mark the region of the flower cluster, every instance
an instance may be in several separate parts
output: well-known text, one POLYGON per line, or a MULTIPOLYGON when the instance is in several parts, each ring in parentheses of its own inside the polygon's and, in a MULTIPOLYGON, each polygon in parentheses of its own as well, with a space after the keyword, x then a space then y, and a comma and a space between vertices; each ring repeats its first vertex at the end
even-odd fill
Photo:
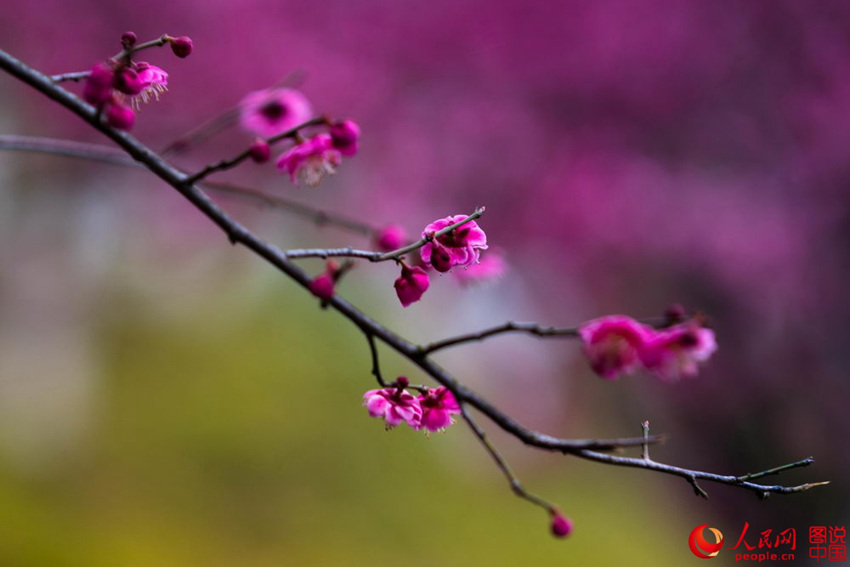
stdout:
POLYGON ((675 381, 682 377, 694 377, 698 371, 698 363, 707 360, 717 348, 714 332, 695 321, 689 321, 663 329, 658 330, 623 315, 614 315, 596 319, 583 324, 579 329, 579 335, 583 343, 583 350, 595 372, 605 379, 615 379, 621 374, 629 374, 641 366, 666 381, 675 381))
POLYGON ((404 390, 410 384, 406 377, 398 377, 393 386, 367 391, 364 395, 364 404, 371 417, 384 418, 387 428, 392 428, 404 422, 416 430, 424 429, 428 432, 440 431, 453 424, 452 415, 460 413, 460 406, 451 392, 445 387, 429 389, 417 397, 404 390))
MULTIPOLYGON (((117 129, 128 130, 133 126, 135 119, 133 108, 138 109, 141 103, 146 103, 153 99, 158 100, 160 94, 167 90, 168 74, 161 68, 146 62, 132 62, 129 58, 117 60, 113 59, 94 65, 86 78, 82 95, 84 100, 98 108, 108 124, 117 129), (124 102, 129 99, 129 106, 124 102)), ((174 53, 179 57, 186 57, 192 52, 192 42, 190 38, 183 36, 179 38, 170 38, 174 53)), ((136 41, 136 35, 127 31, 122 37, 122 44, 126 50, 131 50, 136 41)))
POLYGON ((355 122, 348 120, 329 124, 329 132, 320 133, 310 138, 300 141, 277 160, 277 167, 282 171, 288 173, 293 184, 297 185, 302 182, 311 187, 318 185, 324 177, 335 173, 342 160, 342 156, 352 156, 357 152, 360 133, 360 128, 355 122))

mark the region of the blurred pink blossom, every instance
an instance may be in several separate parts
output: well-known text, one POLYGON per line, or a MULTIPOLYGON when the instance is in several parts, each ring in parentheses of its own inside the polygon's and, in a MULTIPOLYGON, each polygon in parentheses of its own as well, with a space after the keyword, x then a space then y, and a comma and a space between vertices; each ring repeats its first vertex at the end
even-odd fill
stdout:
POLYGON ((417 430, 423 413, 418 399, 403 389, 407 384, 407 378, 400 377, 397 381, 399 386, 395 386, 367 391, 363 397, 365 405, 371 417, 383 418, 388 428, 392 428, 404 422, 417 430))
POLYGON ((339 151, 333 148, 330 134, 322 133, 295 145, 278 159, 277 167, 289 174, 293 183, 298 186, 300 181, 311 187, 318 185, 325 176, 334 174, 341 161, 341 156, 339 151))
POLYGON ((262 137, 269 138, 287 131, 313 118, 313 110, 311 104, 301 92, 294 89, 266 89, 253 92, 244 97, 240 104, 240 120, 242 127, 251 132, 262 137))
POLYGON ((583 342, 583 350, 593 370, 604 379, 615 379, 621 374, 629 374, 639 367, 641 362, 640 353, 652 336, 653 329, 636 321, 629 317, 620 314, 598 318, 583 324, 579 329, 579 335, 583 342))
POLYGON ((647 369, 666 381, 675 381, 682 377, 694 377, 698 372, 698 363, 706 361, 717 349, 717 345, 714 332, 693 322, 688 322, 670 328, 657 331, 644 345, 640 352, 640 359, 647 369))

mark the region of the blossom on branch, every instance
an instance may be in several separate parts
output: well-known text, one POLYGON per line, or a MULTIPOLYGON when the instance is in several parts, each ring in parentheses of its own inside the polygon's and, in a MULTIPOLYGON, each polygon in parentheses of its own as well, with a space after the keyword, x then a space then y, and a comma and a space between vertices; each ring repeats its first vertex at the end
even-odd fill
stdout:
POLYGON ((643 347, 640 352, 640 358, 645 367, 659 377, 666 381, 675 381, 682 377, 692 377, 698 374, 698 363, 706 361, 717 349, 717 345, 714 332, 692 321, 654 332, 651 338, 643 347))
MULTIPOLYGON (((472 220, 424 245, 420 252, 423 263, 432 265, 437 271, 445 272, 455 266, 466 267, 478 262, 480 251, 487 249, 487 237, 483 230, 472 220)), ((454 215, 433 222, 426 226, 422 234, 422 238, 433 238, 434 234, 467 218, 467 215, 454 215)))
POLYGON ((415 429, 425 429, 430 432, 436 432, 444 429, 454 423, 452 415, 461 413, 459 404, 452 393, 446 388, 441 386, 435 389, 431 389, 425 394, 419 396, 418 400, 422 410, 421 420, 417 426, 411 426, 415 429))
POLYGON ((137 107, 139 98, 144 103, 148 103, 152 99, 159 100, 159 95, 163 92, 167 90, 168 78, 168 73, 162 69, 158 67, 145 62, 134 63, 134 69, 137 74, 140 90, 131 100, 137 107))
POLYGON ((551 513, 552 517, 550 527, 552 533, 555 537, 562 538, 568 537, 573 532, 573 525, 572 520, 562 515, 558 510, 553 510, 551 513))
POLYGON ((240 104, 240 122, 243 128, 262 137, 269 138, 285 132, 309 120, 313 115, 313 110, 311 104, 301 92, 294 89, 266 89, 250 93, 244 97, 240 104))
POLYGON ((278 159, 277 166, 280 170, 288 173, 293 184, 297 185, 302 182, 311 187, 318 185, 325 176, 334 174, 341 161, 341 153, 333 147, 330 134, 322 133, 295 145, 278 159))
POLYGON ((383 418, 388 429, 397 426, 403 422, 418 430, 422 414, 419 399, 404 390, 409 383, 406 377, 399 377, 396 381, 397 386, 391 386, 386 388, 367 391, 363 397, 365 406, 371 417, 383 418))
POLYGON ((590 363, 593 370, 604 379, 615 379, 621 374, 629 374, 641 365, 640 353, 653 334, 653 329, 636 321, 629 317, 621 315, 613 315, 592 320, 579 327, 579 335, 583 343, 583 350, 590 363))
POLYGON ((344 120, 330 125, 329 130, 332 140, 333 145, 343 156, 352 156, 357 153, 360 134, 360 129, 358 124, 351 120, 344 120))

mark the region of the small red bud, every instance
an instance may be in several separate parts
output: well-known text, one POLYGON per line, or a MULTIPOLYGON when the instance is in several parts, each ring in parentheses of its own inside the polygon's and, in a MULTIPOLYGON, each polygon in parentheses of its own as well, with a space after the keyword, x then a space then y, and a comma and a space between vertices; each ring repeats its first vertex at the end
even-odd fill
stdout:
POLYGON ((137 41, 137 35, 131 31, 126 31, 121 37, 121 45, 126 49, 133 47, 137 41))
POLYGON ((452 266, 452 257, 448 250, 444 246, 440 245, 435 242, 432 250, 431 259, 431 263, 435 270, 439 272, 444 273, 450 270, 452 266))
POLYGON ((573 524, 571 520, 563 515, 559 512, 556 511, 552 513, 551 529, 553 536, 560 538, 566 538, 573 532, 573 524))
POLYGON ((133 68, 125 67, 115 74, 113 85, 115 89, 125 94, 132 96, 137 95, 142 92, 144 86, 137 73, 133 68))
POLYGON ((256 138, 249 148, 249 154, 252 160, 257 163, 264 163, 270 159, 271 151, 269 144, 261 138, 256 138))
POLYGON ((324 273, 312 279, 309 285, 309 289, 312 294, 324 301, 330 300, 333 297, 335 284, 333 277, 330 274, 324 273))
POLYGON ((181 36, 171 40, 170 44, 173 52, 177 57, 182 58, 188 57, 193 52, 193 41, 187 36, 181 36))

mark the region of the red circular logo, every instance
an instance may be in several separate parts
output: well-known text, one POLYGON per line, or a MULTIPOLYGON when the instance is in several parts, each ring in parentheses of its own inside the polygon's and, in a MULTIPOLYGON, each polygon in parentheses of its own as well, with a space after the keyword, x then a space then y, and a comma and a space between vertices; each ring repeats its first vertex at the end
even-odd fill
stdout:
POLYGON ((709 559, 715 557, 719 552, 722 547, 723 540, 723 536, 721 532, 715 528, 708 527, 708 523, 697 527, 690 533, 689 540, 689 546, 692 552, 698 557, 704 559, 709 559), (712 533, 716 542, 712 544, 707 541, 704 535, 704 530, 707 528, 712 533))

